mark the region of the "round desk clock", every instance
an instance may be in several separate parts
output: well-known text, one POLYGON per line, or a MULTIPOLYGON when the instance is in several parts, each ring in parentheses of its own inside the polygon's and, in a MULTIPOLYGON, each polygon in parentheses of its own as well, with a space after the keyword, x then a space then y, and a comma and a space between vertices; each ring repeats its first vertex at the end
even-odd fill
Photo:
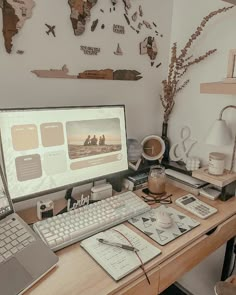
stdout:
POLYGON ((148 160, 155 160, 159 159, 163 156, 165 149, 165 144, 162 138, 156 135, 149 135, 143 139, 141 143, 143 151, 142 154, 143 157, 148 160))

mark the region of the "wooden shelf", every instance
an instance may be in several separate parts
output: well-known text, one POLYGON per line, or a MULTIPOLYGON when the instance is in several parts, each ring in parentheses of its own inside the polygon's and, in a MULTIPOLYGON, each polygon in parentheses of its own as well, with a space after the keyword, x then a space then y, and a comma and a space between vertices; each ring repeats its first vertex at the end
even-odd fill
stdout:
POLYGON ((234 172, 230 173, 226 170, 225 169, 225 174, 217 176, 209 174, 208 172, 208 168, 206 167, 204 167, 193 171, 192 176, 196 178, 210 183, 215 185, 219 187, 223 187, 235 181, 236 181, 236 173, 234 172))
POLYGON ((201 83, 200 86, 200 93, 215 94, 221 94, 236 95, 236 83, 229 83, 217 82, 214 82, 210 83, 201 83))

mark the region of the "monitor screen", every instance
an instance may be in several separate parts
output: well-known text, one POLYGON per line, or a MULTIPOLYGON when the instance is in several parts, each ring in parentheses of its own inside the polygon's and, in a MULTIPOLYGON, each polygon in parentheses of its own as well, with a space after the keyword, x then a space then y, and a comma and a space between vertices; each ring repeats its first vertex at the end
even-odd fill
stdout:
POLYGON ((0 120, 1 140, 2 160, 7 180, 9 193, 13 200, 17 201, 59 190, 70 188, 84 182, 123 171, 128 169, 126 137, 125 111, 124 106, 99 106, 93 107, 88 107, 39 108, 35 109, 10 109, 0 110, 0 120))

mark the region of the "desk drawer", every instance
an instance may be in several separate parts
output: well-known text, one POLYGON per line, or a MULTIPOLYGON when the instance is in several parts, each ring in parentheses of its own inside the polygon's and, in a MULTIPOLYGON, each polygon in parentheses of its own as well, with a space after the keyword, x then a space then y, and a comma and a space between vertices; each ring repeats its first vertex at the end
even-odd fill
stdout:
POLYGON ((145 276, 143 275, 139 278, 130 283, 125 287, 120 290, 118 290, 114 292, 109 293, 109 295, 146 295, 144 294, 152 295, 156 295, 158 294, 159 282, 159 267, 157 267, 147 272, 148 277, 151 283, 150 286, 145 276))
POLYGON ((231 238, 236 236, 236 216, 233 216, 217 227, 215 231, 209 235, 205 235, 200 238, 193 243, 182 250, 177 254, 160 264, 160 274, 159 293, 160 293, 177 280, 185 273, 190 270, 199 263, 206 257, 212 253, 231 238))

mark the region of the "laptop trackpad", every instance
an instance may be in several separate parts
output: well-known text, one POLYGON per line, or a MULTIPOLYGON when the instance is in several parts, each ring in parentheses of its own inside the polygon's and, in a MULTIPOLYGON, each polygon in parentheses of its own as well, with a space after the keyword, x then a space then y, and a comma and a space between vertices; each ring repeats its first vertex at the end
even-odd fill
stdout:
POLYGON ((32 276, 28 273, 22 265, 14 258, 13 258, 6 262, 1 265, 0 266, 0 270, 1 294, 8 295, 14 295, 25 289, 33 280, 32 276))

